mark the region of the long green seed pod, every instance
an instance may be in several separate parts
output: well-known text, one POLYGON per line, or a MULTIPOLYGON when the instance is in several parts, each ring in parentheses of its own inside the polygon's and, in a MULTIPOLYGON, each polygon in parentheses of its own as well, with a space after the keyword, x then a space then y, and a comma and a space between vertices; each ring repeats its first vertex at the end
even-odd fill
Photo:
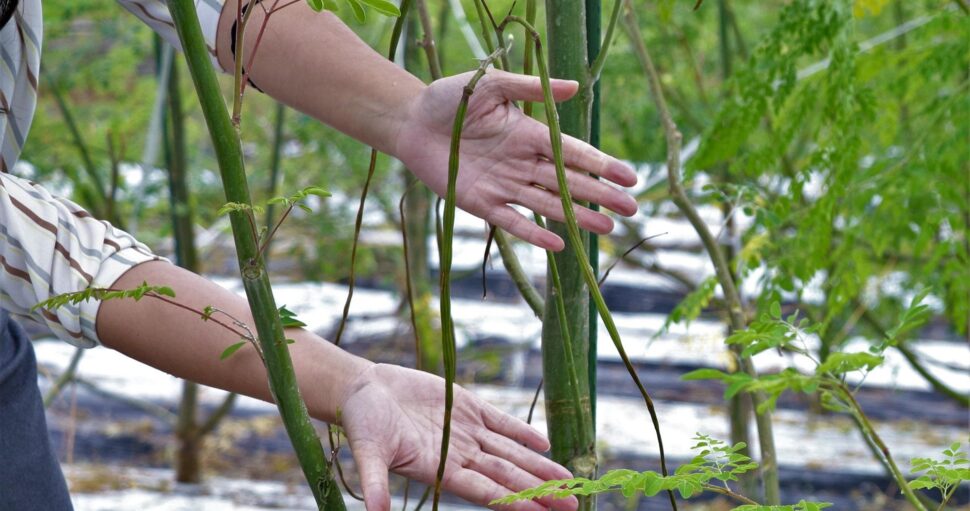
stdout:
POLYGON ((454 384, 456 373, 456 350, 454 325, 451 310, 450 278, 452 261, 454 226, 456 210, 456 185, 459 168, 461 136, 470 98, 476 85, 486 73, 488 67, 498 59, 505 49, 500 47, 483 60, 478 70, 465 87, 457 110, 453 126, 449 162, 449 174, 442 225, 442 234, 439 245, 440 261, 440 308, 442 335, 442 347, 446 385, 445 392, 445 405, 439 463, 434 488, 433 511, 437 511, 440 499, 441 485, 445 471, 450 441, 452 408, 454 400, 454 384))

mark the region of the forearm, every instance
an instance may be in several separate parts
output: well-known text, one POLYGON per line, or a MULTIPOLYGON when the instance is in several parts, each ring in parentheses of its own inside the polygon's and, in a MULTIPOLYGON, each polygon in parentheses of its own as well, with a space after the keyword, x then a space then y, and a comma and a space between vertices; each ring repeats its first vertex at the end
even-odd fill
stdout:
MULTIPOLYGON (((239 341, 238 335, 212 321, 203 321, 199 314, 153 298, 145 298, 137 302, 127 299, 106 301, 101 305, 97 318, 97 332, 103 344, 140 361, 178 377, 272 402, 265 370, 259 357, 250 345, 225 360, 220 360, 220 355, 226 347, 239 341)), ((288 329, 287 336, 295 340, 290 350, 302 394, 312 417, 330 422, 335 420, 338 405, 349 383, 372 363, 348 353, 304 329, 288 329)), ((132 289, 144 282, 172 287, 176 294, 175 301, 199 312, 209 305, 225 311, 251 327, 254 323, 245 299, 197 275, 165 262, 149 262, 134 267, 119 278, 112 287, 118 289, 132 289)), ((217 314, 212 317, 226 322, 225 316, 217 314)))
MULTIPOLYGON (((330 12, 314 13, 305 2, 301 1, 272 14, 255 54, 254 63, 246 68, 251 80, 272 97, 388 154, 394 154, 398 131, 403 123, 412 100, 425 86, 420 80, 381 56, 363 42, 338 18, 330 12)), ((237 0, 228 0, 224 8, 219 27, 218 44, 219 61, 225 69, 233 69, 230 30, 236 18, 237 0)), ((265 17, 263 9, 254 4, 254 10, 244 37, 245 47, 243 63, 248 65, 265 17)), ((268 9, 277 4, 276 0, 262 0, 262 5, 268 9)), ((279 6, 289 2, 280 0, 279 6)))

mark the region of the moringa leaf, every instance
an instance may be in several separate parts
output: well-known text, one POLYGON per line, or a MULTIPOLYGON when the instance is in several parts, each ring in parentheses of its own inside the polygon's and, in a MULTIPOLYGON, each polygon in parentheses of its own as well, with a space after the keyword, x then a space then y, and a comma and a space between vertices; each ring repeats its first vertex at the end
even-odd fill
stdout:
POLYGON ((222 352, 220 356, 220 360, 224 360, 228 358, 234 354, 245 345, 249 342, 244 340, 233 344, 228 347, 222 352))
POLYGON ((358 23, 365 23, 366 17, 362 4, 357 0, 346 0, 349 5, 350 5, 353 12, 354 16, 358 23))
POLYGON ((392 17, 400 17, 401 13, 397 6, 387 0, 359 0, 363 3, 382 14, 392 17))

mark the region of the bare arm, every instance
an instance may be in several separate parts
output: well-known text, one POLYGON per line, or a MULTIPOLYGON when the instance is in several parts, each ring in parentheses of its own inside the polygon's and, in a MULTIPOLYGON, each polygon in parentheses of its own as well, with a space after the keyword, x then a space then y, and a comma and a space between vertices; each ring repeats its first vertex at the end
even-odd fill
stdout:
MULTIPOLYGON (((344 351, 304 330, 292 329, 286 333, 297 342, 289 346, 299 385, 312 417, 341 424, 348 435, 361 478, 368 511, 389 511, 388 469, 429 484, 434 483, 441 429, 445 382, 437 376, 396 366, 374 364, 344 351)), ((218 360, 223 350, 239 338, 211 321, 203 322, 198 314, 151 298, 139 300, 108 300, 101 305, 96 328, 103 344, 176 376, 265 400, 272 401, 262 361, 249 346, 226 360, 218 360)), ((530 449, 547 450, 550 444, 540 432, 458 387, 454 406, 452 446, 444 489, 480 505, 513 492, 535 486, 546 480, 571 477, 569 471, 530 449)), ((210 304, 249 324, 253 324, 246 300, 199 276, 166 262, 154 261, 135 266, 118 279, 113 287, 127 289, 145 282, 172 286, 180 303, 200 311, 210 304)), ((574 510, 578 502, 573 499, 521 502, 507 508, 515 511, 574 510)))
MULTIPOLYGON (((131 300, 108 300, 101 305, 97 320, 97 332, 104 345, 175 376, 272 402, 262 362, 252 347, 247 346, 228 359, 220 361, 220 355, 225 348, 239 341, 238 336, 211 321, 203 321, 199 315, 152 298, 146 298, 138 302, 131 300)), ((289 347, 302 393, 312 417, 330 422, 335 421, 337 408, 351 382, 372 363, 338 348, 306 330, 289 328, 287 335, 297 341, 289 347)), ((197 275, 166 262, 141 263, 128 271, 111 287, 122 289, 135 288, 143 282, 173 287, 180 303, 200 311, 211 305, 227 312, 253 328, 255 324, 245 299, 197 275)))
MULTIPOLYGON (((445 195, 452 123, 463 88, 471 77, 466 74, 441 79, 428 86, 372 50, 331 12, 315 13, 302 1, 272 14, 249 70, 251 80, 269 95, 395 157, 439 195, 445 195)), ((564 221, 547 127, 514 107, 513 101, 542 101, 540 79, 490 70, 471 96, 461 147, 461 168, 457 184, 457 206, 522 239, 546 249, 561 250, 565 245, 559 237, 535 224, 508 205, 522 205, 553 220, 564 221)), ((564 138, 564 159, 569 171, 569 185, 574 199, 589 201, 628 217, 638 211, 632 196, 606 183, 632 186, 637 180, 633 168, 581 141, 568 136, 564 138), (593 180, 586 172, 603 177, 604 181, 593 180)), ((222 67, 231 70, 230 31, 236 14, 236 0, 229 0, 221 15, 217 47, 222 67)), ((603 235, 612 231, 614 223, 610 217, 577 204, 574 208, 580 227, 603 235)), ((252 51, 265 15, 260 7, 256 7, 245 36, 244 63, 250 62, 245 51, 252 51)), ((566 100, 578 91, 575 81, 552 80, 552 94, 557 101, 566 100)), ((276 0, 263 0, 262 5, 272 6, 276 0)))
MULTIPOLYGON (((407 120, 407 110, 413 100, 426 86, 417 78, 377 53, 360 39, 336 16, 329 12, 314 13, 303 0, 273 13, 260 42, 250 74, 250 79, 269 95, 283 103, 309 115, 385 153, 394 155, 396 151, 393 144, 401 127, 407 120)), ((219 62, 224 69, 233 70, 230 31, 237 14, 237 0, 227 0, 220 19, 217 45, 219 62)), ((254 12, 245 34, 245 52, 252 52, 265 16, 263 9, 254 4, 254 12)), ((273 0, 263 0, 262 5, 268 8, 277 3, 273 0)), ((243 59, 246 64, 251 54, 245 53, 243 59)), ((288 0, 279 0, 279 5, 288 4, 288 0)))

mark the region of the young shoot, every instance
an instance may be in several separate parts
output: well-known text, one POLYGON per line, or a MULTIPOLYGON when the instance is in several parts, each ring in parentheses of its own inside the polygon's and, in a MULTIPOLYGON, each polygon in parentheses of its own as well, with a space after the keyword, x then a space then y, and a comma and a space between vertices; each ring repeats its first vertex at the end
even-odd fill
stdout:
POLYGON ((720 440, 698 433, 693 439, 697 442, 691 448, 697 453, 691 461, 677 468, 673 475, 664 476, 653 471, 638 472, 626 469, 612 470, 597 479, 578 478, 550 481, 535 487, 495 500, 491 504, 506 504, 545 497, 564 498, 571 496, 587 496, 608 493, 619 493, 627 498, 641 496, 652 497, 663 491, 675 491, 685 500, 707 492, 721 494, 744 504, 734 510, 761 511, 813 511, 831 507, 830 503, 801 501, 797 504, 785 506, 764 506, 736 492, 729 486, 729 482, 738 481, 740 476, 757 468, 758 464, 742 453, 746 446, 743 442, 732 446, 720 440))

